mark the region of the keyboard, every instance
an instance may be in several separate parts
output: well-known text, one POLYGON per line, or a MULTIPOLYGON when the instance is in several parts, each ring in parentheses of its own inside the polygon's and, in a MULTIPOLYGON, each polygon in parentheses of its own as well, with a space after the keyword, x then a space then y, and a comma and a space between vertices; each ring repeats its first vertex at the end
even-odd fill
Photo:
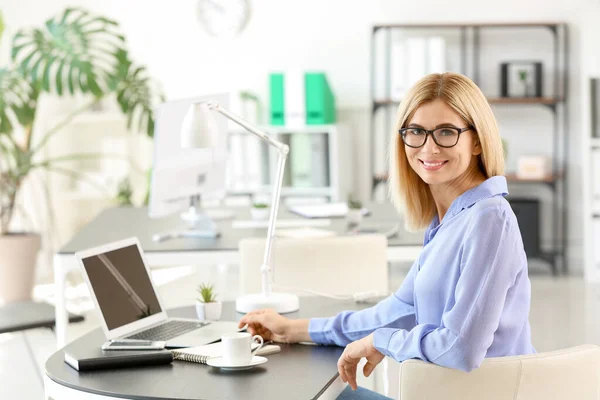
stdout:
POLYGON ((208 322, 194 321, 188 321, 172 320, 165 323, 148 329, 127 337, 127 339, 135 339, 159 341, 166 341, 209 324, 208 322))

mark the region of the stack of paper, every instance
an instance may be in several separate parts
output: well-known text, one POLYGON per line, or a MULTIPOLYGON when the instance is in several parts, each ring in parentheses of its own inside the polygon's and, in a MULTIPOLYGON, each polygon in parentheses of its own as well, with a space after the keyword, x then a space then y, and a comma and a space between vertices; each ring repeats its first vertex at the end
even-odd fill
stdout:
MULTIPOLYGON (((324 218, 345 217, 348 212, 348 207, 346 203, 328 203, 324 204, 298 205, 289 207, 290 211, 306 218, 324 218)), ((364 208, 361 211, 363 215, 368 214, 368 210, 364 208)))

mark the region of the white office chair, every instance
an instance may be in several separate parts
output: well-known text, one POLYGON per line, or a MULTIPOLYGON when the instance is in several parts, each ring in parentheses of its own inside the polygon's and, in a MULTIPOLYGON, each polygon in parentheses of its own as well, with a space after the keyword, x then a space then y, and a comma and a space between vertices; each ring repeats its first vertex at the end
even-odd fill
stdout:
MULTIPOLYGON (((273 250, 274 282, 278 285, 334 294, 351 294, 359 292, 373 291, 388 292, 387 241, 385 235, 358 235, 356 236, 336 236, 321 238, 304 238, 300 239, 280 238, 275 239, 273 250)), ((240 241, 240 289, 242 293, 260 292, 261 288, 261 280, 260 267, 263 262, 265 239, 250 238, 240 241)), ((307 295, 301 291, 291 290, 299 295, 307 295)))
MULTIPOLYGON (((376 291, 383 293, 388 291, 387 238, 383 235, 358 235, 356 236, 336 236, 321 238, 304 238, 300 239, 280 238, 276 239, 273 250, 274 264, 274 282, 283 286, 306 289, 329 294, 340 294, 349 295, 359 292, 376 291)), ((240 289, 242 293, 259 292, 261 288, 260 266, 263 262, 265 239, 251 238, 240 241, 240 289)), ((394 360, 387 360, 382 366, 379 373, 369 379, 358 373, 358 384, 369 389, 376 389, 383 392, 388 386, 383 376, 393 376, 392 381, 397 382, 398 366, 394 360)), ((308 295, 302 292, 284 289, 278 290, 293 292, 299 295, 308 295)))
POLYGON ((564 399, 593 400, 600 400, 600 347, 595 345, 583 345, 556 351, 524 356, 501 357, 485 359, 480 367, 468 373, 443 367, 417 360, 407 360, 400 364, 399 400, 421 400, 434 399, 457 400, 560 400, 564 399))

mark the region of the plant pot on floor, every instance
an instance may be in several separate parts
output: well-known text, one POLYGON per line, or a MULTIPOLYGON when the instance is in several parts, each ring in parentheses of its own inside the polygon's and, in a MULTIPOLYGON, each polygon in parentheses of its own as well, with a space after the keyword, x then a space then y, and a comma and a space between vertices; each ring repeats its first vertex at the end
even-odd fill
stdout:
POLYGON ((220 301, 213 302, 207 303, 196 301, 196 308, 197 316, 199 320, 213 321, 217 321, 221 318, 222 308, 222 302, 220 301))
POLYGON ((37 256, 41 247, 41 238, 39 234, 31 233, 9 233, 4 235, 0 235, 0 300, 5 303, 30 300, 32 296, 34 281, 37 256))

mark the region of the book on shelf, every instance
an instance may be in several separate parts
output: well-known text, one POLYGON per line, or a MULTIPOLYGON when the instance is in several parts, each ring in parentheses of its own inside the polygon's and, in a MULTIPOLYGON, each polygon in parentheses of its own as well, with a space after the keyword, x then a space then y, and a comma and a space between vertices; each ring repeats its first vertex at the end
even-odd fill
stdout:
POLYGON ((309 134, 297 133, 291 135, 290 142, 290 157, 291 187, 304 188, 327 187, 329 184, 328 135, 324 133, 322 134, 309 134))
POLYGON ((284 83, 284 92, 285 122, 286 126, 291 127, 303 127, 306 123, 306 105, 304 72, 297 70, 290 70, 285 72, 284 83))
POLYGON ((438 36, 425 37, 417 36, 404 37, 397 34, 393 36, 390 53, 390 85, 388 97, 390 101, 400 102, 410 87, 425 75, 432 73, 441 73, 447 71, 446 58, 446 41, 444 37, 438 36))
POLYGON ((407 72, 406 83, 405 85, 407 89, 409 88, 420 79, 427 74, 427 39, 423 37, 409 37, 406 42, 407 44, 407 52, 405 61, 410 60, 407 64, 407 72))
POLYGON ((595 199, 600 200, 600 150, 593 150, 592 153, 592 165, 593 191, 593 195, 595 199))
POLYGON ((229 146, 230 150, 227 168, 228 170, 228 187, 235 189, 257 189, 269 183, 269 162, 268 145, 253 135, 248 133, 235 133, 230 135, 229 142, 229 146))
POLYGON ((311 185, 314 187, 328 187, 330 183, 329 180, 329 162, 328 158, 329 152, 328 135, 323 133, 324 134, 314 134, 311 138, 311 158, 310 162, 311 166, 311 185))
POLYGON ((306 188, 312 186, 311 157, 311 134, 296 133, 298 134, 292 134, 290 140, 290 159, 291 181, 291 187, 306 188))
MULTIPOLYGON (((600 219, 597 218, 593 220, 592 225, 592 242, 597 244, 600 239, 600 219)), ((595 245, 594 248, 594 261, 597 266, 600 266, 600 246, 595 245)))

